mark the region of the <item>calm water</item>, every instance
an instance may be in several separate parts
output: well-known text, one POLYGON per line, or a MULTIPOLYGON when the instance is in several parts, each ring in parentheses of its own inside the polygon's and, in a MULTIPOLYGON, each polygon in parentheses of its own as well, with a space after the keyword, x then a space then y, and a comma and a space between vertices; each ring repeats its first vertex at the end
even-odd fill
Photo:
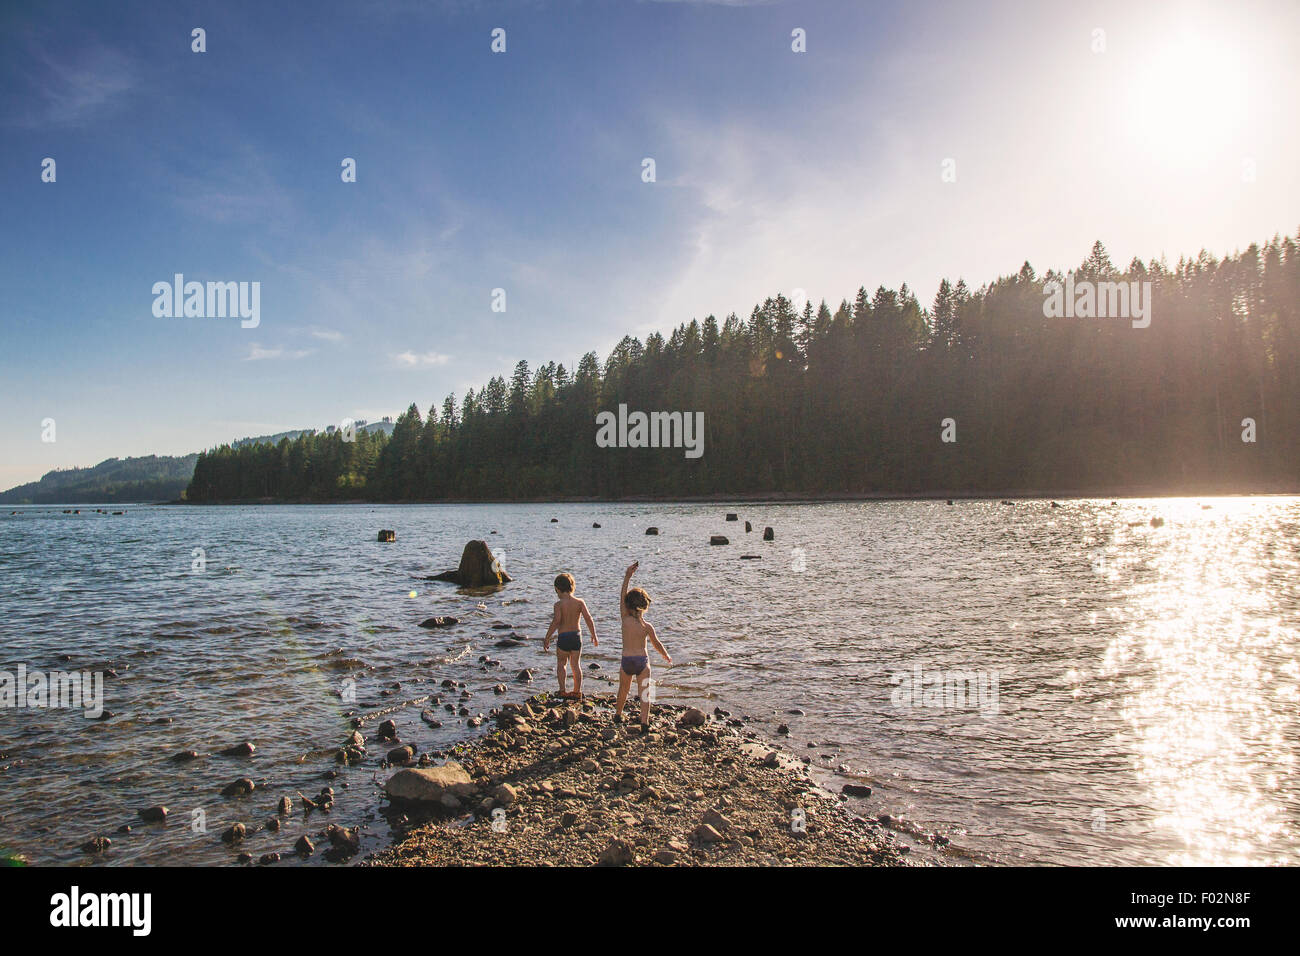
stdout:
MULTIPOLYGON (((735 506, 757 529, 749 536, 716 505, 131 507, 120 517, 35 507, 0 516, 0 668, 68 669, 110 662, 121 675, 105 684, 111 720, 89 721, 79 711, 0 709, 0 846, 43 864, 88 862, 77 846, 100 832, 114 839, 105 863, 228 863, 236 854, 217 839, 230 822, 261 823, 281 793, 317 793, 347 728, 343 710, 392 708, 402 739, 437 749, 471 733, 452 715, 435 731, 418 718, 440 679, 467 681, 475 714, 495 704, 490 685, 534 665, 537 690, 553 687, 553 657, 540 654, 557 570, 573 571, 608 644, 585 653, 600 691, 616 671, 618 583, 633 558, 654 602, 649 615, 677 664, 656 669, 661 699, 703 702, 755 717, 767 733, 788 722, 790 748, 825 769, 829 783, 866 782, 876 789, 863 810, 889 813, 952 839, 941 855, 955 862, 1067 864, 1296 863, 1300 792, 1295 777, 1300 617, 1300 498, 1210 499, 1038 502, 922 502, 735 506), (465 540, 486 537, 516 582, 483 598, 420 578, 456 565, 465 540), (182 767, 168 759, 185 748, 207 753, 247 739, 259 747, 251 761, 211 756, 182 767), (266 789, 241 802, 221 799, 219 788, 246 774, 266 789), (160 802, 174 811, 167 825, 140 825, 134 811, 160 802), (525 647, 497 651, 501 622, 533 638, 525 647), (443 632, 416 626, 432 614, 453 614, 465 623, 443 632), (974 679, 967 700, 951 692, 963 672, 974 679), (396 528, 397 544, 376 544, 378 528, 396 528), (339 700, 346 679, 355 681, 356 705, 339 700), (207 833, 193 832, 192 811, 205 812, 207 833), (727 533, 731 546, 709 547, 711 533, 727 533), (774 544, 757 540, 765 524, 777 529, 774 544), (207 568, 194 573, 194 549, 203 548, 207 568), (483 669, 483 653, 502 660, 500 670, 483 669)), ((371 743, 368 763, 339 777, 334 822, 365 825, 367 850, 388 839, 374 780, 383 746, 371 743)), ((295 816, 281 833, 250 836, 249 852, 285 851, 324 821, 295 816)))

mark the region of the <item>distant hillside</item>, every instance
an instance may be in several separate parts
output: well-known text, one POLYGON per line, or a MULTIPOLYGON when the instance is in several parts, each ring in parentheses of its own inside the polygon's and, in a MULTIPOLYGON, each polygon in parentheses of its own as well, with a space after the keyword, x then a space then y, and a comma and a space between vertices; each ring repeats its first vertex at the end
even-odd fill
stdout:
POLYGON ((0 504, 104 503, 171 500, 181 497, 193 474, 197 453, 183 457, 151 456, 121 459, 110 458, 90 468, 72 468, 48 472, 39 481, 22 485, 0 494, 0 504))
MULTIPOLYGON (((171 501, 181 498, 192 478, 198 453, 183 456, 147 456, 122 459, 110 458, 92 467, 61 469, 48 472, 38 481, 21 485, 0 493, 0 504, 60 504, 171 501)), ((291 441, 303 435, 315 435, 315 429, 301 429, 270 435, 240 439, 230 444, 232 448, 257 445, 275 445, 285 438, 291 441)), ((362 419, 356 423, 358 430, 372 434, 378 433, 391 434, 394 424, 390 418, 371 424, 362 419)))

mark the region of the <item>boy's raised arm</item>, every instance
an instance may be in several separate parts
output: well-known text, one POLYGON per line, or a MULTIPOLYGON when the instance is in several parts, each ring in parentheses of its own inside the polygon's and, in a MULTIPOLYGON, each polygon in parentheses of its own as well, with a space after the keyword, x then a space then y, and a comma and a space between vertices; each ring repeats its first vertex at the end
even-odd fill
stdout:
POLYGON ((620 617, 626 613, 626 598, 628 590, 628 586, 633 575, 639 566, 639 561, 635 561, 626 569, 620 593, 619 609, 620 617))

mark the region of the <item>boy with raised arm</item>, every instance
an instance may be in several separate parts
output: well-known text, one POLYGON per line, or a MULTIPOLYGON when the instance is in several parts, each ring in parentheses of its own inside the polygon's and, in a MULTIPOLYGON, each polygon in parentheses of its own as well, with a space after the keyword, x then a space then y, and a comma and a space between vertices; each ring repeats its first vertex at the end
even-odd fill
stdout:
POLYGON ((643 618, 651 598, 639 587, 628 590, 631 579, 640 564, 634 561, 626 570, 620 595, 620 611, 623 649, 620 670, 620 683, 615 710, 615 721, 622 721, 622 712, 633 678, 637 680, 641 704, 640 723, 643 734, 648 732, 650 704, 648 690, 651 674, 646 646, 647 640, 669 665, 673 662, 658 639, 653 626, 643 618))

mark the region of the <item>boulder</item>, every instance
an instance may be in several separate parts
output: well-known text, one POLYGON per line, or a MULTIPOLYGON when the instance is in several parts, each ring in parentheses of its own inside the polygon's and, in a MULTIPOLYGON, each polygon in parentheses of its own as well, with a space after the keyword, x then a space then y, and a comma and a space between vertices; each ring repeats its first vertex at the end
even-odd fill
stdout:
POLYGON ((395 542, 395 530, 383 529, 378 532, 377 541, 381 543, 390 543, 395 542))
POLYGON ((255 745, 248 741, 217 751, 221 756, 241 757, 250 757, 255 753, 256 749, 255 745))
POLYGON ((737 521, 739 516, 735 513, 727 513, 725 516, 725 520, 729 522, 737 521))
POLYGON ((294 846, 295 851, 301 856, 311 856, 315 849, 315 846, 308 836, 302 835, 294 846))
POLYGON ((169 811, 165 806, 157 805, 137 811, 141 819, 146 822, 163 822, 169 811))
POLYGON ((595 521, 592 525, 593 529, 598 529, 602 527, 600 523, 596 522, 595 521))
POLYGON ((710 538, 710 545, 725 545, 729 544, 729 539, 722 535, 712 535, 710 538))
POLYGON ((392 801, 418 803, 441 803, 442 797, 449 792, 459 797, 471 795, 475 788, 469 775, 459 763, 449 762, 440 767, 403 769, 391 777, 385 785, 385 790, 392 801))
POLYGON ((504 782, 493 791, 493 796, 496 801, 501 804, 507 806, 516 802, 518 798, 518 792, 515 787, 504 782))
POLYGON ((646 535, 658 535, 660 530, 656 527, 648 527, 645 532, 646 535))
POLYGON ((769 526, 764 528, 762 539, 766 541, 774 541, 774 531, 772 527, 769 526))
POLYGON ((863 798, 868 797, 872 794, 872 789, 870 786, 855 784, 844 784, 841 789, 841 793, 853 797, 859 797, 863 798))
POLYGON ((221 837, 222 841, 228 844, 234 844, 242 841, 246 835, 246 828, 244 824, 240 823, 236 823, 223 833, 221 837))
POLYGON ((752 526, 751 522, 747 521, 745 523, 745 529, 746 533, 752 533, 752 526))
POLYGON ((484 540, 471 540, 464 547, 459 565, 456 570, 435 575, 432 580, 447 581, 468 588, 499 586, 512 580, 501 568, 499 563, 484 540))

